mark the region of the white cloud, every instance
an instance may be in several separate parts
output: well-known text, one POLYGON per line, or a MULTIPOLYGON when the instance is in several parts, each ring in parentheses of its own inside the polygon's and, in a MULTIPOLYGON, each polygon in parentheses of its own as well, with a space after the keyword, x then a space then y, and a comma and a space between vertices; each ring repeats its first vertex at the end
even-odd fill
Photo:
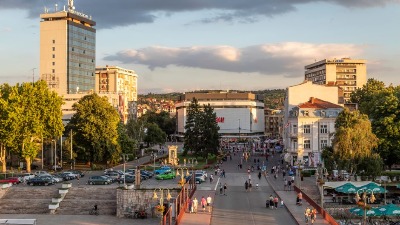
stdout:
POLYGON ((139 64, 146 65, 149 69, 163 68, 172 65, 183 67, 198 68, 240 73, 258 73, 266 75, 302 76, 305 64, 309 64, 317 60, 328 58, 356 57, 361 55, 365 46, 350 44, 317 44, 293 42, 284 42, 286 43, 254 45, 242 48, 237 48, 230 46, 198 46, 177 48, 158 46, 153 46, 140 49, 127 50, 121 51, 113 55, 106 56, 103 60, 114 61, 127 64, 139 64))

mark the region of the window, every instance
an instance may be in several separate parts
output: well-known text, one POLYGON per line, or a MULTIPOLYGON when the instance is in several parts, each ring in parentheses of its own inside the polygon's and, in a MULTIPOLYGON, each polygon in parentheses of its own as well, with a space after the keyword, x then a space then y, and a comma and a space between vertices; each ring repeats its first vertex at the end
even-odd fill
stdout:
POLYGON ((328 132, 327 125, 320 125, 320 133, 323 134, 327 134, 328 132))
POLYGON ((311 147, 311 145, 310 140, 304 140, 304 149, 310 149, 311 147))
POLYGON ((55 44, 55 40, 52 40, 52 43, 55 44))
POLYGON ((292 127, 292 133, 297 134, 297 125, 294 124, 292 127))
POLYGON ((325 148, 325 146, 326 148, 328 144, 328 140, 324 139, 320 140, 320 142, 321 150, 325 148))
POLYGON ((52 65, 55 66, 55 62, 52 62, 52 65))
POLYGON ((54 55, 53 53, 52 58, 55 58, 55 54, 54 55))
POLYGON ((311 130, 311 126, 309 125, 303 125, 303 133, 309 134, 311 130))
POLYGON ((52 51, 55 51, 55 47, 52 47, 52 51))
POLYGON ((52 69, 52 73, 55 73, 55 69, 52 69))

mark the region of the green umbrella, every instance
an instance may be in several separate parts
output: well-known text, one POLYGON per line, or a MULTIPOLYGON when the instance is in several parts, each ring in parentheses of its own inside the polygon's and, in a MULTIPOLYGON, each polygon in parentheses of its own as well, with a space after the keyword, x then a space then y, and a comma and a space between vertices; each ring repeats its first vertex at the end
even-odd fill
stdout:
POLYGON ((374 210, 380 212, 380 214, 388 216, 396 216, 400 215, 400 207, 393 204, 387 204, 389 205, 384 205, 379 207, 374 210))
POLYGON ((343 193, 351 194, 352 193, 356 193, 358 189, 358 188, 351 183, 345 183, 345 184, 335 188, 335 191, 343 193))
POLYGON ((384 188, 373 182, 369 183, 365 185, 360 187, 359 190, 370 190, 374 193, 387 193, 387 189, 386 191, 384 188))
MULTIPOLYGON (((366 213, 366 216, 380 216, 384 214, 378 210, 375 209, 377 208, 370 208, 372 209, 368 209, 365 213, 366 213)), ((360 216, 364 216, 364 209, 357 207, 353 208, 352 207, 349 211, 353 214, 360 216)))

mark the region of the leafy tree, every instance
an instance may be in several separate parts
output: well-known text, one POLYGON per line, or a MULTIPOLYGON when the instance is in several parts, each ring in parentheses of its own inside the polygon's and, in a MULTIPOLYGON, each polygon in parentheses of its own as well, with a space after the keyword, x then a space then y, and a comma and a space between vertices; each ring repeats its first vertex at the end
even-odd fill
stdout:
POLYGON ((361 162, 365 158, 371 156, 372 150, 377 146, 378 140, 372 132, 371 124, 366 115, 358 113, 359 111, 350 112, 348 109, 344 109, 339 115, 336 121, 335 126, 336 130, 333 142, 334 152, 337 156, 340 161, 348 164, 347 168, 351 173, 356 172, 356 168, 361 162))
POLYGON ((219 129, 218 125, 216 121, 216 114, 213 109, 210 105, 205 105, 201 109, 197 100, 193 99, 188 108, 187 115, 187 119, 185 127, 185 131, 184 142, 185 147, 184 154, 186 154, 189 150, 193 152, 195 156, 201 156, 207 158, 210 153, 210 155, 218 153, 219 145, 219 135, 218 133, 219 129))
POLYGON ((140 119, 146 121, 146 123, 154 123, 158 125, 158 127, 168 135, 174 134, 176 129, 176 117, 171 117, 169 113, 165 111, 162 111, 158 113, 154 111, 148 111, 147 113, 143 115, 140 119))
POLYGON ((74 132, 74 143, 78 143, 76 147, 78 151, 78 155, 84 159, 89 161, 92 167, 94 162, 103 162, 108 161, 112 163, 119 161, 120 154, 121 150, 118 144, 118 124, 120 123, 120 119, 116 109, 110 105, 106 97, 100 97, 96 94, 91 94, 84 97, 74 104, 73 108, 76 112, 72 117, 70 122, 68 125, 68 129, 72 129, 74 132))
POLYGON ((121 123, 120 123, 118 127, 118 142, 121 148, 122 153, 126 154, 130 154, 135 155, 135 150, 137 146, 137 141, 133 139, 128 136, 126 126, 121 123))
POLYGON ((135 156, 137 153, 136 151, 140 149, 140 145, 145 135, 146 122, 140 119, 136 120, 137 119, 129 119, 127 123, 125 128, 127 133, 128 137, 136 142, 135 151, 135 156))
POLYGON ((336 169, 337 161, 335 157, 334 150, 332 146, 328 146, 324 148, 321 154, 321 158, 322 158, 326 169, 329 171, 336 169))
POLYGON ((363 88, 357 90, 351 94, 351 102, 353 103, 357 103, 359 109, 361 113, 369 115, 369 114, 371 107, 370 102, 372 99, 374 94, 379 92, 385 89, 385 85, 383 82, 370 78, 364 86, 363 84, 363 88))
POLYGON ((147 132, 144 138, 144 140, 147 144, 149 147, 149 145, 160 144, 164 144, 166 140, 166 136, 165 132, 160 129, 157 124, 153 123, 148 123, 147 126, 147 132))
POLYGON ((364 172, 362 174, 364 175, 371 176, 374 178, 377 176, 381 175, 381 174, 383 167, 383 161, 379 154, 375 153, 372 154, 372 155, 365 158, 361 160, 361 162, 359 166, 359 170, 364 172))

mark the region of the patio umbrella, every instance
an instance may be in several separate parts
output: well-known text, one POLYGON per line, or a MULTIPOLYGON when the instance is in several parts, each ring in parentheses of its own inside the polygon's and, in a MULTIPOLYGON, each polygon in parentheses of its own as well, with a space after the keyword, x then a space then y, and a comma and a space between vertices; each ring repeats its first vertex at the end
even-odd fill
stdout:
POLYGON ((389 205, 384 205, 379 207, 375 209, 375 211, 379 211, 381 215, 392 216, 396 216, 400 215, 400 207, 393 204, 387 204, 389 205))
POLYGON ((384 188, 373 182, 369 183, 365 185, 360 187, 359 190, 372 190, 374 194, 375 193, 385 193, 388 191, 384 189, 384 188))
MULTIPOLYGON (((366 216, 381 216, 382 214, 382 212, 381 212, 375 208, 371 208, 366 211, 366 216)), ((353 208, 352 207, 349 211, 353 214, 357 215, 358 216, 364 216, 364 209, 357 207, 353 208)))
POLYGON ((352 193, 356 193, 358 189, 358 188, 351 183, 345 183, 345 184, 335 188, 335 191, 343 193, 351 194, 352 193))

